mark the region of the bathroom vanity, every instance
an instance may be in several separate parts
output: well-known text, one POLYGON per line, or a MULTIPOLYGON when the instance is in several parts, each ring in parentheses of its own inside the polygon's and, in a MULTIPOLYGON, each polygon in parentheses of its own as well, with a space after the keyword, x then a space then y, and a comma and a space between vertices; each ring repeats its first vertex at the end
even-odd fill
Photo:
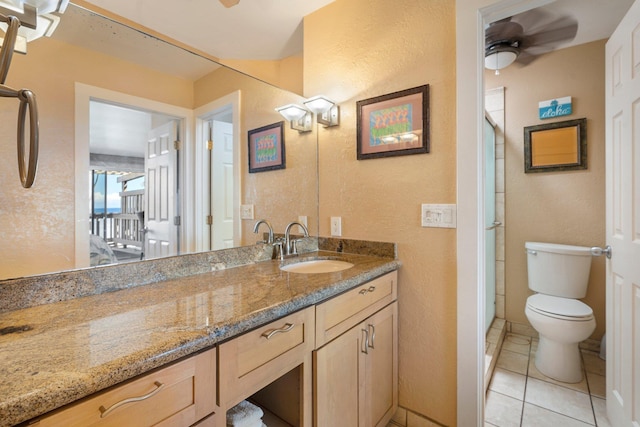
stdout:
POLYGON ((68 300, 0 313, 0 375, 0 427, 29 421, 38 426, 143 425, 135 420, 144 420, 145 425, 224 427, 226 411, 247 397, 290 426, 334 425, 385 426, 397 408, 397 273, 400 263, 393 258, 319 251, 286 262, 327 258, 350 262, 354 267, 337 272, 308 274, 283 271, 279 261, 268 260, 68 300))

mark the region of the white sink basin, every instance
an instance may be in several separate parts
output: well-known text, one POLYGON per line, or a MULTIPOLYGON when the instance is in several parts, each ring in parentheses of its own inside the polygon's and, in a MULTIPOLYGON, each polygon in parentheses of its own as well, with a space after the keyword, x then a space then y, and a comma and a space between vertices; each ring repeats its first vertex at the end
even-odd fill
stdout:
POLYGON ((336 260, 329 260, 324 259, 320 260, 312 260, 289 264, 281 267, 281 270, 294 273, 303 273, 307 274, 336 272, 351 268, 354 264, 348 262, 336 260))

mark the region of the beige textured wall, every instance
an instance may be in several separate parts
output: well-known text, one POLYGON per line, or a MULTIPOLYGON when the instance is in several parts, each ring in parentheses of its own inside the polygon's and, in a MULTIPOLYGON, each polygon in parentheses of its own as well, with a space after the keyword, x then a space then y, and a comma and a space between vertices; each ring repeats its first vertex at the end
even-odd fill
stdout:
POLYGON ((29 45, 28 55, 14 55, 6 85, 16 88, 29 88, 36 94, 39 111, 40 133, 40 161, 36 185, 27 191, 22 188, 18 178, 16 154, 16 122, 18 103, 15 99, 2 99, 0 103, 0 121, 3 131, 0 135, 0 157, 2 164, 0 168, 0 257, 0 278, 62 270, 74 267, 75 196, 74 191, 74 82, 80 82, 184 107, 192 107, 192 82, 155 72, 44 37, 29 45))
POLYGON ((392 3, 381 0, 337 0, 305 18, 305 76, 304 80, 305 96, 324 94, 338 102, 341 109, 341 126, 318 130, 320 174, 320 235, 330 235, 330 216, 341 216, 343 236, 349 238, 397 242, 401 266, 399 278, 400 405, 446 425, 456 425, 456 230, 450 229, 422 228, 420 224, 420 203, 456 203, 455 98, 455 3, 436 0, 403 0, 392 3), (356 157, 356 101, 417 86, 429 83, 431 94, 431 152, 427 154, 358 161, 356 157))
POLYGON ((219 60, 220 63, 225 65, 283 89, 299 94, 303 94, 303 59, 302 55, 294 55, 280 60, 247 60, 227 59, 219 60))
MULTIPOLYGON (((313 236, 317 234, 317 169, 316 130, 306 133, 300 133, 290 128, 289 124, 285 122, 284 129, 286 169, 248 174, 248 131, 284 120, 282 116, 275 111, 276 107, 292 103, 301 105, 302 97, 288 92, 229 69, 222 68, 195 82, 195 108, 237 90, 241 90, 241 134, 240 138, 242 182, 242 204, 254 204, 255 219, 264 218, 272 222, 275 233, 283 233, 287 224, 297 219, 300 214, 308 217, 308 227, 313 236)), ((243 244, 254 244, 258 238, 253 232, 254 220, 242 220, 243 244)))
MULTIPOLYGON (((603 246, 605 242, 605 144, 604 40, 543 55, 526 67, 513 66, 506 68, 497 77, 491 72, 485 73, 486 88, 505 86, 506 141, 505 150, 505 205, 506 317, 507 321, 528 324, 524 311, 526 299, 531 293, 527 284, 525 241, 537 241, 586 246, 603 246), (523 128, 532 125, 574 119, 587 117, 588 169, 583 171, 553 172, 524 174, 524 149, 523 128), (543 121, 538 119, 538 102, 564 96, 572 96, 573 115, 543 121)), ((597 327, 591 338, 600 339, 605 329, 605 258, 593 258, 588 293, 584 301, 595 311, 597 327)))

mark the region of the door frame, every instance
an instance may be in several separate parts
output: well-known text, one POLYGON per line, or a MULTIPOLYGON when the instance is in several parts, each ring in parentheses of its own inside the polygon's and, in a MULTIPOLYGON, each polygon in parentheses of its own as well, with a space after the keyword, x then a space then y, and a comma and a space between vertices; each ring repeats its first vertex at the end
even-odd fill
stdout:
POLYGON ((491 22, 550 3, 554 0, 456 0, 456 48, 457 176, 457 232, 456 236, 457 260, 457 425, 482 427, 484 416, 484 349, 485 343, 484 320, 485 313, 484 244, 484 160, 483 137, 484 101, 484 22, 491 22))
POLYGON ((237 210, 236 214, 237 222, 234 226, 234 246, 240 246, 242 238, 242 221, 240 213, 241 190, 243 186, 241 173, 242 167, 240 160, 242 151, 241 138, 241 117, 240 113, 241 101, 241 94, 238 90, 217 99, 194 110, 195 124, 195 139, 194 150, 196 154, 195 171, 195 194, 199 195, 194 199, 195 213, 194 221, 195 241, 195 250, 199 252, 209 250, 206 226, 206 217, 209 211, 208 207, 210 203, 208 165, 208 159, 209 153, 206 147, 207 137, 203 131, 203 124, 212 118, 222 110, 231 107, 234 151, 234 184, 233 207, 237 210), (199 157, 197 153, 202 153, 199 157))
MULTIPOLYGON (((193 138, 191 129, 193 128, 193 111, 189 109, 98 87, 76 82, 75 87, 75 171, 75 268, 89 267, 89 244, 88 233, 90 225, 89 213, 90 209, 88 198, 90 189, 88 176, 89 166, 89 147, 90 101, 95 100, 104 101, 163 114, 176 117, 180 122, 179 136, 183 142, 182 147, 182 153, 179 168, 181 172, 181 188, 179 204, 184 207, 194 203, 193 184, 193 175, 185 172, 191 170, 185 166, 193 163, 193 138)), ((182 228, 180 246, 183 251, 193 251, 193 221, 181 211, 182 221, 182 228)))

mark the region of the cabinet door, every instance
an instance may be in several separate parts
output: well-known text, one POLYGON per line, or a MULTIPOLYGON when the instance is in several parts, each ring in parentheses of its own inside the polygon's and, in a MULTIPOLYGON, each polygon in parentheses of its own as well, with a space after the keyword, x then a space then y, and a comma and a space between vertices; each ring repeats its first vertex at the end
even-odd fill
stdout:
POLYGON ((355 326, 328 344, 314 352, 314 367, 315 427, 364 427, 364 387, 365 372, 364 359, 360 357, 365 341, 362 336, 366 333, 361 326, 355 326))
POLYGON ((366 396, 367 426, 385 427, 397 409, 397 385, 398 381, 397 344, 397 303, 394 303, 370 317, 364 323, 364 327, 367 331, 367 340, 368 350, 365 356, 366 384, 365 392, 366 396))

